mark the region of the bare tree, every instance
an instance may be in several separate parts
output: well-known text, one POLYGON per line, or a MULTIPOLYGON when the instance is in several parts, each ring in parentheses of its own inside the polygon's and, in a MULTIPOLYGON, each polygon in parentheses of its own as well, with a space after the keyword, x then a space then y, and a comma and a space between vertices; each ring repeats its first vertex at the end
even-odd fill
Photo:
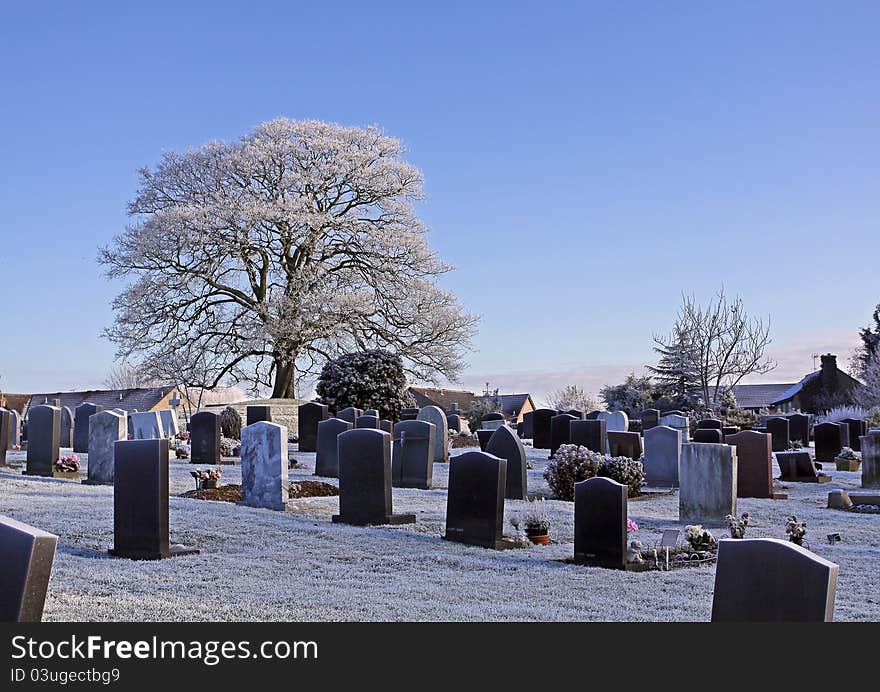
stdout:
POLYGON ((121 361, 113 366, 102 384, 107 388, 113 390, 133 389, 152 386, 155 384, 155 380, 146 375, 139 365, 126 361, 121 361))
POLYGON ((728 301, 723 289, 706 305, 698 305, 693 296, 684 296, 671 337, 653 337, 660 350, 675 351, 683 361, 678 365, 694 374, 705 405, 711 407, 719 404, 725 392, 737 384, 746 376, 767 373, 777 366, 775 361, 765 356, 766 347, 771 343, 769 317, 766 321, 748 316, 740 296, 728 301), (689 348, 679 349, 680 343, 687 343, 689 348))
POLYGON ((598 403, 595 397, 589 394, 583 389, 577 385, 569 385, 553 391, 547 394, 547 399, 551 407, 558 410, 569 410, 573 409, 585 412, 589 412, 598 408, 598 403))
POLYGON ((314 373, 328 359, 340 353, 383 347, 402 355, 410 375, 416 380, 456 379, 478 319, 463 311, 455 296, 435 285, 436 278, 451 269, 426 246, 427 230, 412 206, 422 193, 422 173, 402 160, 402 144, 373 128, 351 128, 315 121, 299 122, 281 118, 263 124, 235 143, 214 142, 186 153, 166 152, 154 170, 142 169, 139 191, 128 207, 135 222, 99 254, 111 277, 133 280, 114 302, 116 321, 105 333, 117 345, 120 358, 136 354, 154 372, 175 354, 205 353, 199 385, 210 389, 227 380, 272 387, 272 397, 294 398, 297 374, 314 373))

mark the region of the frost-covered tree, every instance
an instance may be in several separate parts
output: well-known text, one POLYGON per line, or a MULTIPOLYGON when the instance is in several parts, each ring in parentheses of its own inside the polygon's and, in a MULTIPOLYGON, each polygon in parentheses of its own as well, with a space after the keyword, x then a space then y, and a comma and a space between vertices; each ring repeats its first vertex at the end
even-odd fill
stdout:
POLYGON ((697 303, 693 296, 685 296, 670 337, 655 339, 659 348, 675 350, 678 344, 685 343, 688 347, 677 351, 683 358, 683 367, 695 373, 704 406, 711 408, 719 405, 722 395, 749 375, 766 373, 776 367, 775 362, 764 354, 771 341, 769 320, 765 322, 748 314, 740 296, 729 301, 723 289, 704 306, 697 303))
POLYGON ((464 311, 454 295, 436 286, 435 280, 449 269, 426 244, 426 228, 412 206, 422 193, 422 173, 402 159, 402 143, 376 130, 279 118, 261 125, 236 142, 214 142, 184 153, 166 152, 154 169, 142 169, 139 188, 128 210, 134 222, 99 253, 109 277, 131 280, 114 302, 116 321, 105 333, 118 346, 118 357, 139 356, 148 370, 179 352, 205 354, 205 381, 192 384, 212 388, 226 379, 272 387, 272 397, 294 398, 297 374, 316 372, 317 365, 341 353, 387 346, 403 357, 407 371, 418 380, 455 379, 475 328, 476 318, 464 311))
POLYGON ((568 410, 575 409, 584 412, 589 412, 598 408, 598 403, 596 399, 582 388, 577 385, 568 385, 551 392, 547 395, 547 399, 551 407, 557 410, 568 410))
POLYGON ((621 385, 607 385, 600 389, 599 395, 608 410, 621 410, 626 412, 629 417, 638 417, 641 411, 650 406, 655 398, 655 393, 650 376, 637 376, 632 372, 621 385))
POLYGON ((667 397, 680 399, 689 397, 695 389, 699 388, 699 376, 695 363, 699 362, 697 348, 691 339, 693 332, 683 330, 682 325, 676 324, 670 336, 665 338, 654 335, 654 351, 660 356, 656 366, 647 366, 656 387, 660 394, 667 397))
POLYGON ((403 362, 400 357, 381 348, 367 351, 343 355, 329 362, 322 368, 316 388, 320 401, 336 412, 348 407, 378 410, 382 418, 398 420, 402 408, 415 405, 408 388, 403 362))
POLYGON ((880 314, 880 304, 878 304, 872 314, 872 324, 859 330, 861 342, 857 348, 851 363, 855 374, 860 377, 867 378, 870 365, 880 359, 880 314))

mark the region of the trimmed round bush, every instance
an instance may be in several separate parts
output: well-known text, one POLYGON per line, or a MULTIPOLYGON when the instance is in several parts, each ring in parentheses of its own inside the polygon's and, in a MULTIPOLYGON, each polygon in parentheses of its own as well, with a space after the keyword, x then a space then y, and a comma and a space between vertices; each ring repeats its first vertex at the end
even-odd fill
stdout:
POLYGON ((315 389, 321 401, 334 411, 340 411, 350 406, 364 410, 377 409, 382 419, 398 420, 402 408, 414 406, 414 401, 408 391, 403 361, 399 356, 383 349, 375 349, 340 356, 324 365, 315 389))
POLYGON ((639 495, 645 479, 643 467, 642 463, 621 455, 620 457, 604 457, 602 467, 598 474, 600 476, 609 478, 619 483, 629 486, 628 497, 634 497, 639 495))
POLYGON ((603 456, 582 446, 567 444, 563 444, 558 449, 545 470, 544 477, 557 498, 561 500, 574 501, 574 483, 582 481, 597 476, 602 467, 603 456))

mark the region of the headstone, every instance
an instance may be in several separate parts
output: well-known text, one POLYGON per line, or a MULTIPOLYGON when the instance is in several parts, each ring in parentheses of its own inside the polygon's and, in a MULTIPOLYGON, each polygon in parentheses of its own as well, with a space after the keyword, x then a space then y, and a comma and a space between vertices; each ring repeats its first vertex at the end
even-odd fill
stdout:
POLYGON ((723 426, 723 422, 721 420, 710 418, 706 419, 698 420, 696 427, 697 430, 704 429, 714 429, 721 430, 723 426))
POLYGON ((660 425, 660 413, 659 409, 652 408, 643 410, 640 414, 640 416, 642 423, 642 430, 644 431, 660 425))
POLYGON ((861 453, 861 487, 866 488, 880 488, 880 435, 874 434, 871 434, 861 437, 860 441, 861 453))
POLYGON ((848 438, 850 442, 849 446, 855 451, 861 451, 860 441, 860 437, 867 435, 867 424, 864 420, 852 418, 847 418, 840 421, 848 426, 848 438))
POLYGON ((423 420, 432 423, 436 426, 436 431, 434 457, 435 462, 444 463, 448 461, 448 425, 445 414, 438 406, 428 406, 420 409, 417 420, 423 420))
POLYGON ((775 495, 773 489, 771 436, 766 433, 761 433, 754 431, 744 431, 725 437, 725 443, 736 447, 737 457, 737 498, 770 498, 785 499, 781 496, 775 495))
POLYGON ((151 412, 134 413, 129 417, 132 423, 133 439, 138 440, 145 440, 166 438, 160 415, 158 411, 149 411, 151 412))
POLYGON ((176 412, 172 409, 161 409, 158 411, 162 425, 164 436, 168 439, 172 439, 178 436, 180 432, 179 423, 176 412))
POLYGON ((723 440, 721 429, 707 428, 697 428, 693 434, 693 442, 698 443, 720 444, 723 440))
POLYGON ((337 436, 339 465, 339 514, 332 517, 332 522, 359 525, 403 524, 415 522, 415 514, 393 514, 392 503, 391 436, 383 431, 369 428, 363 428, 343 432, 337 436))
POLYGON ((679 520, 683 523, 716 527, 726 525, 726 515, 736 515, 737 477, 737 459, 736 448, 723 444, 683 443, 680 471, 679 511, 679 520))
POLYGON ((22 428, 21 418, 17 410, 11 410, 12 419, 11 435, 9 441, 10 448, 12 446, 20 445, 22 440, 21 438, 22 428))
POLYGON ((393 437, 392 466, 392 486, 425 489, 431 489, 433 478, 433 458, 435 446, 436 426, 426 421, 414 420, 400 421, 394 428, 393 437))
POLYGON ((171 545, 169 539, 169 511, 168 490, 169 444, 168 439, 144 439, 115 442, 114 459, 114 547, 108 552, 115 556, 133 559, 154 560, 200 552, 180 545, 171 545))
POLYGON ((791 441, 800 441, 805 447, 809 445, 810 437, 810 416, 803 414, 793 414, 788 417, 789 423, 789 433, 791 441))
POLYGON ((609 449, 609 453, 613 457, 621 456, 636 460, 640 459, 642 455, 642 439, 640 434, 636 432, 626 432, 612 431, 607 433, 609 449))
POLYGON ((212 411, 201 411, 191 416, 190 431, 190 462, 196 464, 218 464, 221 457, 221 429, 220 416, 212 411))
POLYGON ((6 457, 7 451, 11 446, 10 440, 12 436, 11 433, 11 428, 13 424, 13 418, 11 412, 4 408, 0 408, 0 467, 7 467, 6 457))
POLYGON ((766 432, 771 435, 772 441, 772 451, 777 452, 786 451, 790 445, 789 421, 786 417, 777 417, 768 418, 765 424, 766 432))
POLYGON ((25 474, 49 477, 53 475, 54 467, 60 456, 60 428, 61 412, 60 408, 43 404, 30 408, 28 416, 28 443, 25 474))
POLYGON ((364 411, 362 415, 369 416, 373 416, 377 418, 381 418, 381 417, 378 410, 376 409, 368 409, 364 411))
POLYGON ((606 428, 608 432, 627 432, 629 429, 629 420, 627 414, 623 411, 613 411, 609 413, 606 422, 606 428))
POLYGON ((741 429, 737 426, 724 426, 721 431, 722 432, 722 436, 726 438, 727 436, 737 434, 741 429))
POLYGON ((504 547, 502 537, 506 475, 506 461, 484 452, 467 452, 450 459, 448 486, 445 539, 468 544, 497 549, 504 547))
POLYGON ((821 423, 814 426, 815 452, 815 460, 821 462, 833 462, 835 457, 839 454, 843 446, 841 436, 841 427, 834 423, 821 423))
POLYGON ((61 410, 60 439, 60 448, 72 448, 73 444, 74 422, 74 417, 73 413, 69 407, 63 406, 61 410))
POLYGON ((841 436, 841 443, 844 448, 850 446, 849 432, 849 428, 848 424, 841 422, 834 423, 839 427, 841 436))
POLYGON ((380 429, 380 419, 376 416, 364 414, 357 418, 355 424, 355 428, 380 429))
POLYGON ((586 413, 585 418, 587 420, 599 420, 601 415, 603 412, 596 410, 586 413))
POLYGON ((87 453, 89 448, 89 441, 90 437, 89 422, 91 416, 103 410, 103 407, 89 402, 85 402, 76 407, 74 411, 74 426, 73 449, 74 453, 87 453))
POLYGON ((481 451, 485 452, 487 447, 488 443, 495 431, 494 429, 490 430, 482 429, 478 429, 476 433, 481 451))
POLYGON ((551 449, 551 419, 559 413, 554 409, 541 408, 532 412, 533 428, 533 448, 538 449, 551 449))
POLYGON ((89 485, 114 484, 114 455, 116 442, 127 439, 127 417, 111 411, 100 411, 81 424, 89 431, 88 458, 87 468, 88 472, 87 478, 81 482, 89 485))
POLYGON ((0 516, 0 610, 0 622, 41 622, 57 543, 57 536, 4 516, 0 516))
POLYGON ((353 428, 359 416, 363 415, 363 411, 353 407, 347 407, 337 413, 336 417, 342 420, 345 420, 352 423, 353 428))
POLYGON ((494 431, 484 451, 493 456, 506 460, 506 481, 505 498, 522 500, 527 499, 527 472, 526 453, 522 442, 509 426, 503 426, 494 431))
POLYGON ((409 408, 402 408, 400 415, 400 421, 411 420, 416 420, 418 415, 419 409, 417 408, 411 407, 409 408))
POLYGON ((560 413, 566 413, 575 417, 576 419, 583 420, 584 416, 584 412, 577 409, 570 409, 568 410, 560 411, 560 413))
POLYGON ((782 452, 776 453, 776 460, 781 472, 780 480, 791 482, 831 482, 831 476, 820 474, 810 456, 809 452, 801 451, 794 452, 782 452))
POLYGON ((570 422, 578 419, 568 414, 558 414, 551 419, 551 456, 553 456, 561 445, 570 443, 570 422))
POLYGON ((659 487, 678 487, 682 439, 680 430, 666 426, 655 426, 645 432, 644 441, 644 460, 645 482, 648 486, 659 487))
POLYGON ((600 454, 605 454, 607 450, 606 420, 586 419, 571 421, 569 427, 569 443, 584 447, 600 454))
POLYGON ((265 421, 260 421, 241 429, 241 456, 242 504, 248 506, 283 511, 288 501, 288 427, 265 421))
POLYGON ((685 416, 684 412, 680 410, 674 409, 672 410, 665 410, 661 412, 661 418, 672 415, 679 416, 685 416))
POLYGON ((680 431, 682 437, 682 443, 684 444, 690 439, 689 434, 689 423, 687 417, 672 413, 674 414, 665 415, 661 416, 660 425, 673 428, 680 431))
POLYGON ((522 437, 525 439, 534 439, 534 411, 530 411, 523 414, 523 420, 522 437))
POLYGON ((627 548, 627 501, 628 487, 608 478, 596 477, 575 483, 574 534, 574 561, 579 564, 618 569, 625 569, 627 548))
POLYGON ((447 422, 449 429, 461 433, 461 419, 458 413, 447 413, 447 422))
POLYGON ((854 504, 847 491, 845 490, 839 489, 829 492, 827 508, 832 509, 850 509, 854 504))
POLYGON ((338 462, 338 435, 354 428, 351 422, 337 418, 331 418, 318 423, 317 444, 315 475, 326 477, 338 478, 339 469, 338 462))
POLYGON ((272 422, 271 411, 271 407, 267 405, 251 405, 246 407, 246 423, 248 426, 261 421, 272 422))
POLYGON ((394 425, 392 421, 385 419, 381 419, 379 425, 379 429, 393 436, 393 431, 394 425))
POLYGON ((482 416, 481 421, 481 428, 487 430, 494 430, 505 424, 505 422, 503 414, 496 412, 492 412, 482 416))
POLYGON ((838 566, 791 542, 770 538, 723 540, 719 542, 711 620, 716 622, 832 622, 838 574, 838 566))

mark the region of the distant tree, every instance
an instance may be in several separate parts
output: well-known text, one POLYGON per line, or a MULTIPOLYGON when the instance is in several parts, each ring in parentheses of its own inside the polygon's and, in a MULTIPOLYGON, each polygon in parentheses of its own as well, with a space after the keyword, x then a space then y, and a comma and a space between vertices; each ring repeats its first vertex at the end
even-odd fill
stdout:
POLYGON ((654 351, 660 355, 657 366, 647 366, 659 395, 680 400, 691 400, 695 390, 699 389, 699 374, 695 364, 699 362, 698 347, 692 340, 693 330, 682 330, 682 325, 676 324, 668 338, 654 336, 654 351))
POLYGON ((155 383, 155 379, 148 376, 141 367, 136 364, 126 361, 122 361, 112 367, 103 382, 103 386, 112 390, 120 390, 141 388, 153 386, 155 383))
POLYGON ((586 413, 598 409, 598 404, 597 399, 577 385, 568 385, 551 392, 547 395, 547 399, 551 407, 557 410, 568 410, 575 409, 586 413))
POLYGON ((867 370, 872 363, 878 360, 878 355, 880 355, 880 303, 875 308, 872 314, 872 324, 859 330, 859 334, 861 342, 857 348, 852 363, 854 374, 858 377, 867 378, 867 370))
POLYGON ((605 386, 600 389, 599 396, 608 410, 621 410, 626 412, 629 417, 637 417, 640 412, 651 405, 655 398, 655 391, 650 376, 644 376, 638 377, 632 372, 621 385, 605 386))
POLYGON ((241 416, 236 409, 231 406, 226 406, 220 415, 220 424, 222 436, 236 440, 241 440, 241 431, 243 422, 241 416))
POLYGON ((184 153, 166 152, 155 169, 142 169, 139 188, 128 210, 134 222, 99 254, 110 278, 128 278, 132 281, 114 301, 115 324, 104 332, 124 359, 135 355, 154 370, 175 354, 205 353, 205 378, 197 384, 209 390, 228 380, 272 387, 272 397, 295 398, 297 377, 340 353, 377 348, 391 348, 403 358, 407 372, 418 380, 456 379, 478 319, 464 311, 454 295, 435 284, 449 268, 426 244, 427 229, 416 214, 414 202, 422 196, 422 173, 404 161, 402 143, 373 128, 344 127, 329 123, 276 118, 234 142, 214 142, 184 153))
POLYGON ((501 399, 498 388, 491 389, 487 381, 482 396, 475 401, 470 410, 465 413, 470 430, 474 431, 482 427, 482 417, 489 413, 501 412, 502 406, 501 399))
POLYGON ((864 408, 868 409, 880 407, 880 358, 875 357, 868 360, 868 362, 864 365, 861 373, 862 385, 853 390, 852 397, 855 403, 864 408))
POLYGON ((683 369, 694 373, 704 406, 713 408, 719 405, 722 395, 748 375, 768 373, 777 363, 765 355, 766 347, 771 343, 769 322, 748 315, 740 297, 728 300, 723 289, 706 306, 698 305, 693 296, 685 296, 670 337, 664 338, 654 337, 659 349, 677 352, 684 360, 683 369), (681 344, 687 344, 687 348, 681 348, 681 344))
POLYGON ((343 355, 328 362, 321 371, 316 388, 320 401, 336 412, 348 407, 378 410, 382 418, 398 420, 402 408, 413 406, 414 401, 408 390, 405 369, 401 358, 383 349, 375 349, 366 351, 343 355))

